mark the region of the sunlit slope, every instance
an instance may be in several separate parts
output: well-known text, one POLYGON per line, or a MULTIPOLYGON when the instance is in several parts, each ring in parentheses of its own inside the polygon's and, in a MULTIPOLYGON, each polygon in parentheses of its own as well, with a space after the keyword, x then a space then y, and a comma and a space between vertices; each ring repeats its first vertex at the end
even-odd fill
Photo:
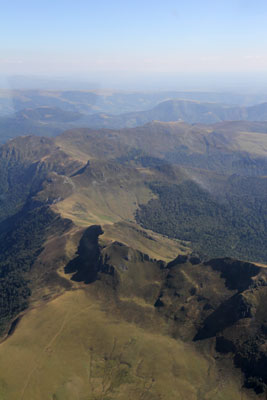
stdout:
POLYGON ((144 203, 153 198, 153 194, 145 184, 146 179, 146 175, 141 173, 136 169, 130 167, 126 167, 113 162, 97 161, 93 161, 86 166, 84 170, 71 178, 73 189, 72 194, 64 200, 57 203, 54 209, 60 212, 62 216, 72 219, 77 225, 86 226, 96 223, 111 223, 123 220, 134 220, 135 211, 139 204, 144 203))
POLYGON ((188 150, 193 153, 206 153, 209 148, 209 151, 219 149, 225 152, 230 152, 247 151, 248 154, 261 155, 267 143, 267 127, 266 122, 224 122, 210 125, 198 124, 190 125, 184 122, 165 122, 155 121, 142 126, 129 129, 112 130, 106 129, 95 130, 89 129, 77 129, 68 131, 61 135, 55 139, 56 143, 67 153, 76 155, 80 158, 82 153, 86 159, 95 158, 102 159, 122 156, 125 151, 132 149, 141 149, 147 154, 159 157, 163 157, 168 153, 175 151, 188 150))
POLYGON ((182 242, 178 240, 168 238, 162 235, 160 235, 152 231, 146 230, 134 223, 124 222, 119 222, 114 224, 103 225, 103 234, 100 238, 100 243, 104 245, 117 241, 146 254, 150 257, 157 260, 170 261, 175 258, 179 254, 187 254, 191 251, 189 243, 182 242))
MULTIPOLYGON (((111 316, 87 291, 80 290, 67 293, 55 300, 37 309, 30 311, 21 321, 18 328, 12 336, 0 346, 1 354, 0 374, 1 378, 1 398, 11 400, 26 400, 121 399, 191 399, 217 399, 233 400, 240 397, 240 388, 237 376, 222 376, 211 359, 199 353, 194 347, 163 335, 158 329, 142 329, 133 323, 128 323, 122 320, 119 315, 111 316)), ((243 393, 243 399, 253 399, 255 395, 243 393)))

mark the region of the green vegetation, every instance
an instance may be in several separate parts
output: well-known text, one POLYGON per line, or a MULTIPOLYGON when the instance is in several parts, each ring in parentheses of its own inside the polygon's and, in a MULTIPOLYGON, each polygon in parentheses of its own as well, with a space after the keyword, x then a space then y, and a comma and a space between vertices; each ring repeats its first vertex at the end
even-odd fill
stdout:
POLYGON ((13 146, 1 147, 0 156, 0 221, 2 221, 8 217, 14 215, 20 211, 30 195, 34 194, 39 190, 44 179, 47 173, 47 169, 44 164, 42 166, 21 154, 20 149, 13 146))
POLYGON ((3 333, 10 322, 18 313, 26 308, 28 304, 28 299, 31 293, 29 286, 28 273, 36 258, 40 252, 46 236, 46 230, 55 219, 55 214, 46 207, 41 207, 29 211, 24 215, 18 215, 16 220, 13 224, 12 228, 6 232, 0 235, 0 334, 3 333))
MULTIPOLYGON (((160 183, 150 185, 151 190, 158 195, 158 199, 152 199, 146 205, 142 205, 137 212, 136 219, 144 227, 168 236, 192 242, 193 249, 205 256, 214 257, 228 256, 263 262, 267 261, 266 237, 267 225, 267 205, 264 190, 261 197, 251 192, 245 195, 241 192, 237 196, 238 188, 233 189, 233 194, 230 190, 219 199, 204 190, 192 181, 187 181, 179 185, 165 185, 160 183)), ((233 185, 238 184, 233 181, 233 185)))

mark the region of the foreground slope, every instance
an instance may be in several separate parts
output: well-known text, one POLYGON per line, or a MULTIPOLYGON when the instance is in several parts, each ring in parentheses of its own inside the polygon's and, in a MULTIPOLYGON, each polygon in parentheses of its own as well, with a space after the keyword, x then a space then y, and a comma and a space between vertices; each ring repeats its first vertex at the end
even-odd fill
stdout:
MULTIPOLYGON (((12 399, 78 398, 107 399, 125 398, 140 399, 196 399, 203 398, 234 399, 240 396, 244 399, 255 399, 257 394, 243 387, 243 376, 240 370, 234 368, 234 357, 224 356, 225 352, 234 352, 229 337, 225 337, 224 329, 236 323, 242 324, 245 338, 253 340, 255 327, 250 331, 249 324, 251 317, 244 307, 249 305, 245 292, 250 285, 267 279, 265 270, 253 266, 227 260, 220 260, 202 264, 195 258, 181 257, 170 263, 157 262, 142 253, 117 242, 99 246, 97 238, 103 232, 99 226, 91 226, 81 237, 77 255, 65 267, 65 279, 71 285, 62 295, 47 303, 39 302, 19 321, 15 330, 9 338, 1 344, 1 393, 3 398, 12 399), (210 324, 211 330, 205 335, 207 323, 220 308, 232 306, 235 311, 233 321, 223 314, 220 324, 210 324), (243 282, 234 281, 240 274, 240 269, 244 271, 243 282), (221 333, 214 341, 216 328, 221 333), (236 298, 243 299, 236 308, 236 298)), ((249 372, 245 370, 247 378, 251 378, 245 385, 251 387, 251 381, 260 393, 265 384, 258 375, 256 358, 249 372)), ((263 320, 259 319, 259 329, 263 320)))

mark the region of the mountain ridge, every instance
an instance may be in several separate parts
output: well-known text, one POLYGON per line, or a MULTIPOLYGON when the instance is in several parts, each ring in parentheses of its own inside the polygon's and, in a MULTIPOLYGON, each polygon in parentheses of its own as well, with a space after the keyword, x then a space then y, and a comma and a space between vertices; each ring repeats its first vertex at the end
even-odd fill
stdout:
MULTIPOLYGON (((247 217, 247 210, 262 206, 264 177, 259 174, 257 178, 245 176, 220 174, 213 164, 209 170, 185 167, 180 161, 175 164, 168 163, 169 151, 176 145, 190 144, 195 153, 205 154, 209 142, 209 157, 213 147, 234 151, 230 139, 208 133, 203 126, 193 126, 183 123, 154 123, 137 129, 111 130, 74 129, 54 138, 30 136, 14 139, 0 147, 1 233, 1 295, 8 300, 2 309, 1 329, 7 339, 1 343, 0 395, 9 400, 23 399, 42 400, 49 398, 63 400, 75 398, 153 400, 213 398, 235 400, 241 393, 245 400, 264 399, 267 379, 260 367, 267 354, 262 341, 265 337, 264 299, 266 295, 267 269, 250 263, 225 257, 212 259, 196 252, 193 240, 164 234, 140 225, 136 219, 136 212, 157 202, 164 206, 163 196, 154 189, 157 185, 167 196, 168 204, 176 205, 174 198, 190 202, 187 219, 200 204, 192 186, 204 196, 204 205, 210 195, 216 207, 222 207, 221 202, 232 203, 231 192, 241 210, 241 197, 246 203, 243 217, 236 214, 237 225, 247 217), (181 195, 170 196, 171 191, 178 188, 181 195), (227 310, 236 317, 229 320, 227 310), (11 302, 10 292, 17 301, 11 302), (171 188, 167 194, 164 184, 171 188)), ((209 211, 213 228, 218 216, 209 211)), ((256 251, 252 260, 260 262, 256 251)))

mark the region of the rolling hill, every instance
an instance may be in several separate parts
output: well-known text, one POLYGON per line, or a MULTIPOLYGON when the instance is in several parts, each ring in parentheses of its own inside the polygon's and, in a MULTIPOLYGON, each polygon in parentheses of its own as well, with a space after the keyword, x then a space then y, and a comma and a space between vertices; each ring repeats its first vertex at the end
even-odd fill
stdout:
POLYGON ((12 138, 25 135, 48 136, 55 136, 75 125, 75 122, 83 117, 83 115, 77 112, 69 111, 65 111, 56 107, 42 106, 44 107, 30 108, 24 109, 8 116, 2 117, 0 119, 0 141, 3 143, 12 138))
POLYGON ((156 164, 169 163, 189 167, 199 168, 229 174, 236 173, 240 175, 266 175, 267 171, 266 161, 267 141, 266 129, 267 123, 224 122, 219 124, 205 125, 200 124, 190 125, 183 122, 164 123, 160 122, 153 122, 140 127, 117 130, 108 130, 78 129, 67 131, 55 140, 69 155, 73 152, 87 160, 97 154, 98 158, 116 158, 120 162, 140 163, 144 166, 148 166, 152 163, 156 164))

